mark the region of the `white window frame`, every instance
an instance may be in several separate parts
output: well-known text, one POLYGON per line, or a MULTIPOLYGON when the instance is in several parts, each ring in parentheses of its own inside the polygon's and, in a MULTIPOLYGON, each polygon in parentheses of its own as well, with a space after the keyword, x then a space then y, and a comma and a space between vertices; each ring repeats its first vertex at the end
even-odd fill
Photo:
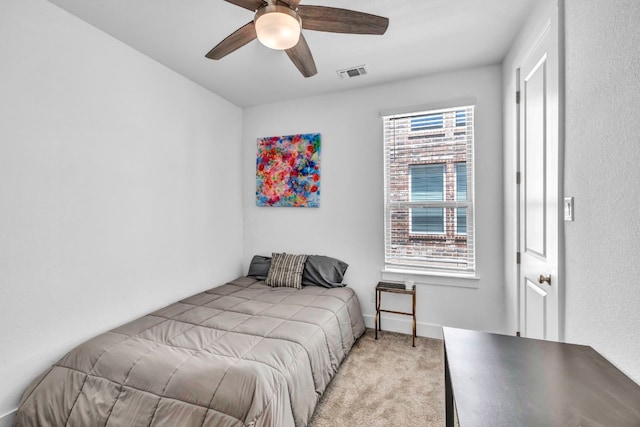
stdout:
MULTIPOLYGON (((385 266, 382 278, 386 278, 384 272, 396 272, 404 275, 411 274, 450 277, 476 278, 475 231, 474 225, 475 207, 473 180, 474 160, 473 152, 474 146, 473 124, 474 120, 474 107, 470 105, 411 113, 383 116, 385 125, 384 150, 385 167, 384 171, 385 191, 385 266), (467 122, 465 131, 466 156, 463 160, 451 161, 455 164, 464 161, 466 165, 467 179, 467 201, 457 200, 457 175, 453 181, 453 196, 445 195, 445 200, 437 202, 404 202, 408 211, 408 234, 417 238, 432 236, 437 239, 442 234, 413 232, 410 210, 411 206, 420 207, 438 207, 445 208, 444 228, 447 241, 451 238, 451 232, 455 240, 465 239, 468 245, 463 249, 467 251, 467 256, 452 258, 459 261, 454 262, 452 267, 446 267, 446 259, 429 258, 427 255, 424 261, 414 262, 414 260, 395 262, 389 255, 396 247, 390 239, 392 223, 391 214, 391 205, 398 207, 402 203, 390 201, 389 196, 391 192, 389 185, 390 162, 389 145, 387 134, 388 119, 408 118, 409 126, 404 128, 408 136, 414 138, 419 134, 423 134, 425 138, 445 138, 447 142, 455 143, 462 127, 458 125, 457 113, 464 109, 467 122), (439 129, 419 130, 412 130, 411 117, 441 113, 439 112, 451 113, 444 117, 444 122, 453 120, 439 129), (457 208, 467 208, 467 233, 458 233, 457 208), (447 220, 447 212, 453 212, 453 220, 447 220), (446 132, 446 137, 441 135, 446 132)), ((422 160, 415 161, 415 164, 440 163, 432 160, 428 161, 422 160)), ((447 179, 447 168, 445 167, 443 179, 446 194, 447 179)), ((409 198, 411 195, 411 180, 409 176, 409 198)))

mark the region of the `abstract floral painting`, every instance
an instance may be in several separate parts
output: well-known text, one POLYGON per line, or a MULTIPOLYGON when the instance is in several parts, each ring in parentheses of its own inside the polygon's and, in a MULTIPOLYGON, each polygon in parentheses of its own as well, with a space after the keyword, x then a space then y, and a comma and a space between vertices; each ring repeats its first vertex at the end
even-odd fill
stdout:
POLYGON ((257 143, 256 176, 256 205, 261 206, 306 207, 319 207, 320 189, 320 133, 304 134, 258 138, 257 143))

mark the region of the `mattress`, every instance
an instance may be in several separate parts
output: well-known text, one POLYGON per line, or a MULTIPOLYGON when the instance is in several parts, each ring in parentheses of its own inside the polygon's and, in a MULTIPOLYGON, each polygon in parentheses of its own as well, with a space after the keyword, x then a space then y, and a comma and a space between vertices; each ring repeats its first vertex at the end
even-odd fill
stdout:
POLYGON ((300 289, 270 287, 253 278, 241 277, 233 281, 187 298, 89 340, 72 350, 34 381, 24 393, 13 426, 305 426, 310 420, 317 402, 355 341, 365 330, 357 295, 348 287, 328 289, 311 285, 300 289))

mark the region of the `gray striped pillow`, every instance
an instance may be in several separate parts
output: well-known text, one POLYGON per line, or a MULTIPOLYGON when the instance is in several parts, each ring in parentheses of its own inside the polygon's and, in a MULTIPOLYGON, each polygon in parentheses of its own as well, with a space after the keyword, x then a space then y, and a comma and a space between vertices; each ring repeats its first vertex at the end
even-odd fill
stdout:
POLYGON ((282 253, 273 253, 271 263, 265 283, 270 286, 275 287, 290 287, 298 289, 302 289, 302 277, 307 255, 297 255, 282 253))

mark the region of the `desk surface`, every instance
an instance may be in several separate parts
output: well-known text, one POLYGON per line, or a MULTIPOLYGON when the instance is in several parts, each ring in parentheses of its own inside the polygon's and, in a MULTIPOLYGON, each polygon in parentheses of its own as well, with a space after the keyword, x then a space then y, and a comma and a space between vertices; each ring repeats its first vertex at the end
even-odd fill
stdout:
POLYGON ((505 426, 640 426, 640 387, 589 346, 552 342, 444 327, 443 332, 447 367, 460 427, 505 426))

